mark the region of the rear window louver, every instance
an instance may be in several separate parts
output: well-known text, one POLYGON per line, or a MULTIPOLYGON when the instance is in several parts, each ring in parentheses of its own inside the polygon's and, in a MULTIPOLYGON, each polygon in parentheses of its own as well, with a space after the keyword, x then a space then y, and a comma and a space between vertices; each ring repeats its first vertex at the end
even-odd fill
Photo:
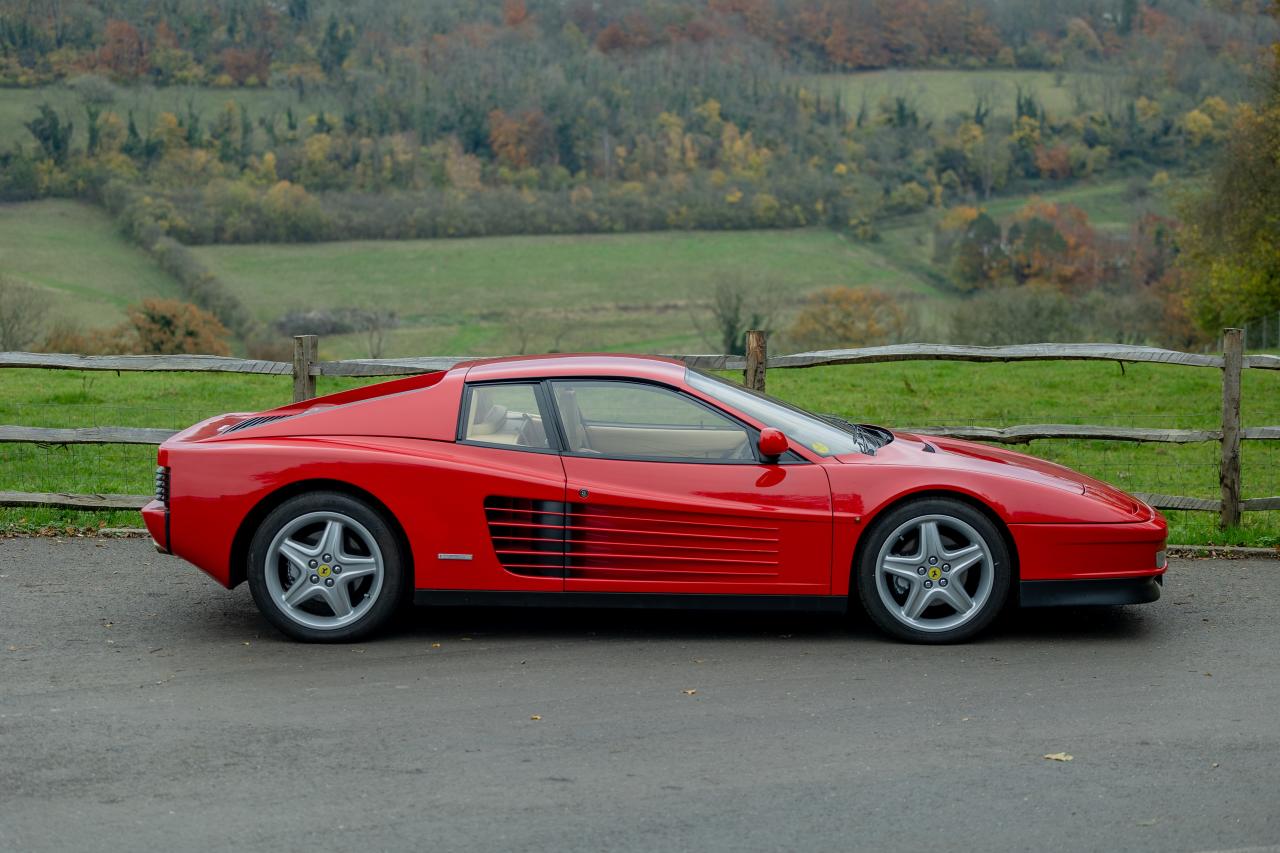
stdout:
POLYGON ((235 424, 222 431, 223 435, 271 422, 289 418, 294 415, 263 415, 251 417, 235 424))

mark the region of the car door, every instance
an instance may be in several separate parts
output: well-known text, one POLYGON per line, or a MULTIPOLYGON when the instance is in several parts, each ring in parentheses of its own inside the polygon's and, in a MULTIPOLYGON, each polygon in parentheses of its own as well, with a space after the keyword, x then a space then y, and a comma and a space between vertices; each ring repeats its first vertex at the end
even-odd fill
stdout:
POLYGON ((434 570, 426 580, 431 589, 452 589, 563 592, 563 509, 565 482, 553 428, 549 434, 544 385, 536 381, 472 383, 464 389, 456 447, 451 453, 447 495, 430 496, 444 518, 438 552, 430 555, 434 570))
POLYGON ((665 385, 620 379, 569 379, 548 381, 564 443, 563 462, 567 481, 565 590, 573 592, 721 593, 829 595, 832 529, 830 486, 824 470, 799 458, 764 464, 757 457, 755 430, 692 396, 665 385))

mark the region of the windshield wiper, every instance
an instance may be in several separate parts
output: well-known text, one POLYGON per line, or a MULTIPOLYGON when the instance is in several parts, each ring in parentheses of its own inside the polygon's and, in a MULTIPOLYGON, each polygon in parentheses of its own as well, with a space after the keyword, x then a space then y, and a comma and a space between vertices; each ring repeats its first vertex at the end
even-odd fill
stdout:
POLYGON ((869 455, 875 455, 876 449, 880 446, 871 432, 861 425, 834 414, 822 413, 817 416, 827 422, 853 435, 858 444, 861 451, 869 455))

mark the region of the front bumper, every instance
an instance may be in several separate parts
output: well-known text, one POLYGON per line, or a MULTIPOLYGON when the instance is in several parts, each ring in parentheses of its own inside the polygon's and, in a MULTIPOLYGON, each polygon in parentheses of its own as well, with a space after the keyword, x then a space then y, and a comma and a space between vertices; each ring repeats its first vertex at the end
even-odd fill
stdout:
POLYGON ((1019 564, 1019 578, 1023 581, 1087 581, 1107 579, 1145 579, 1164 573, 1166 565, 1160 555, 1164 552, 1167 535, 1167 523, 1157 513, 1148 520, 1126 523, 1010 524, 1009 529, 1013 537, 1019 564))
POLYGON ((1020 603, 1023 607, 1122 605, 1154 602, 1160 598, 1164 580, 1163 574, 1145 577, 1063 580, 1024 581, 1020 583, 1020 603))

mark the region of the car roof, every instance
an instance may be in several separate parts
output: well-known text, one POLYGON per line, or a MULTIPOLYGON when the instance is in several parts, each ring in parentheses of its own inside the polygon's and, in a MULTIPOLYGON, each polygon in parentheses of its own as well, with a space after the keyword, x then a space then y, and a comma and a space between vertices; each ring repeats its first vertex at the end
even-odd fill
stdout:
POLYGON ((456 369, 466 369, 466 382, 556 377, 611 376, 642 379, 671 383, 683 381, 686 365, 678 360, 659 356, 601 353, 557 354, 521 356, 482 360, 460 364, 456 369))

